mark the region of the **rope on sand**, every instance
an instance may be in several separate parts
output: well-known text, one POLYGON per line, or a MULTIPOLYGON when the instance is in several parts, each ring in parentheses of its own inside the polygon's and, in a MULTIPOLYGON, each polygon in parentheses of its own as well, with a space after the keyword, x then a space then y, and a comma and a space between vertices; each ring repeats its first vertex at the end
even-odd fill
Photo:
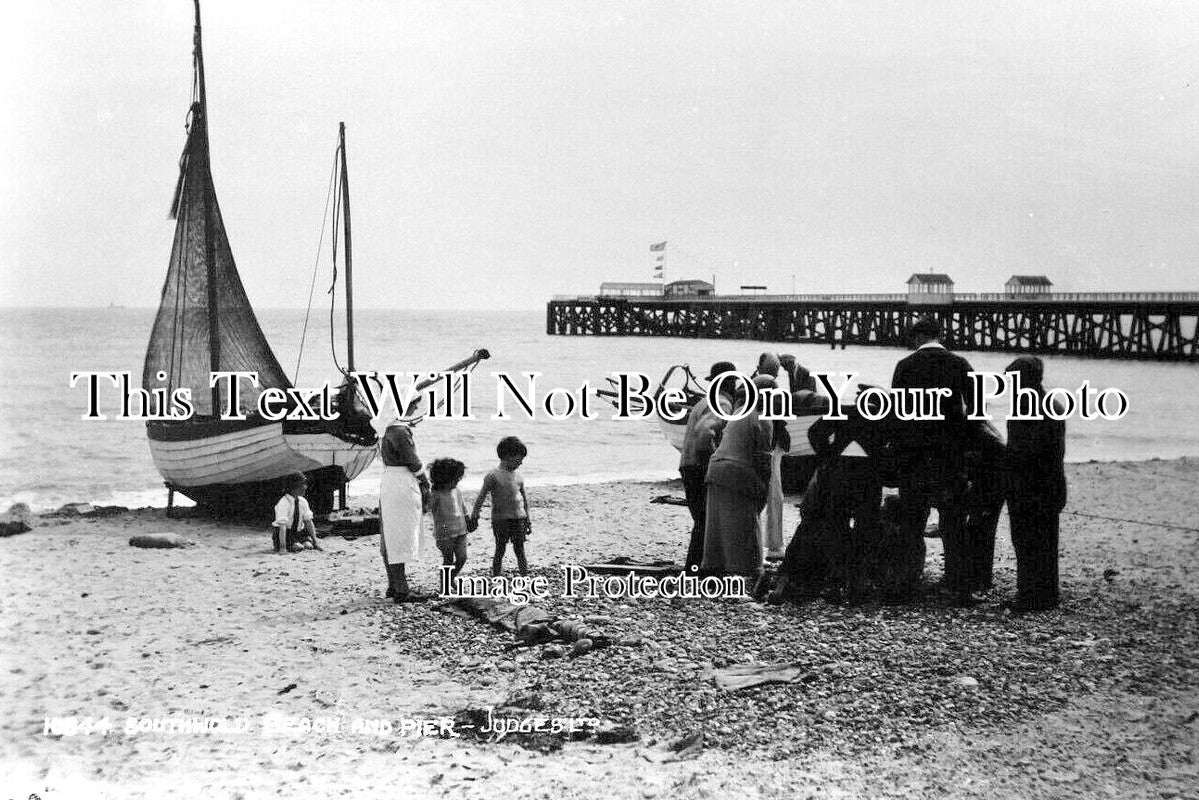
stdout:
POLYGON ((1131 519, 1107 516, 1084 512, 1076 511, 1064 511, 1063 513, 1084 517, 1093 518, 1111 521, 1116 521, 1182 531, 1199 533, 1199 528, 1190 527, 1131 519))

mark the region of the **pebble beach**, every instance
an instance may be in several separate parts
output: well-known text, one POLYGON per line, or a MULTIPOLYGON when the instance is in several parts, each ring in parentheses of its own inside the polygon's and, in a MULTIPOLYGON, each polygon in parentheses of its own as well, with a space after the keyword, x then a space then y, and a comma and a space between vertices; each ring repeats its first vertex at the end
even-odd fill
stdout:
MULTIPOLYGON (((729 792, 778 797, 1199 797, 1199 605, 1193 503, 1199 463, 1186 460, 1068 465, 1071 497, 1062 521, 1063 609, 1012 619, 998 608, 1015 584, 1006 517, 1000 525, 995 588, 985 604, 967 610, 947 608, 934 590, 941 571, 939 542, 928 539, 927 595, 911 606, 845 608, 822 601, 777 607, 737 600, 569 599, 554 593, 537 605, 554 616, 586 621, 615 643, 572 660, 541 647, 515 647, 510 633, 438 610, 437 603, 395 605, 384 600, 376 537, 323 539, 324 553, 273 554, 266 530, 194 518, 168 519, 161 508, 37 516, 29 532, 0 539, 3 575, 0 759, 8 792, 21 797, 235 797, 334 796, 477 797, 711 797, 729 792), (608 735, 448 735, 436 722, 476 717, 490 707, 497 715, 598 720, 608 735), (800 666, 799 679, 733 691, 718 689, 713 673, 730 665, 777 663, 800 666), (132 549, 130 536, 171 531, 195 544, 180 549, 132 549), (187 719, 227 719, 224 729, 187 727, 187 719)), ((540 487, 530 497, 535 528, 528 547, 533 571, 560 587, 562 566, 628 557, 679 560, 689 522, 685 507, 650 500, 682 493, 677 481, 540 487)), ((475 536, 466 574, 485 574, 491 543, 475 536)), ((421 589, 435 590, 436 550, 413 572, 421 589)))

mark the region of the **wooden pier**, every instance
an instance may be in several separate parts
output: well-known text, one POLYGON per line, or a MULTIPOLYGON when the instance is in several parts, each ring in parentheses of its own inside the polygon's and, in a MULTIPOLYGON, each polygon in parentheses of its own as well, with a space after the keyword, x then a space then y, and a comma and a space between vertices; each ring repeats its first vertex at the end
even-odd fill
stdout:
POLYGON ((907 294, 847 295, 720 295, 698 298, 630 297, 556 297, 547 304, 546 329, 548 335, 640 336, 735 339, 838 345, 902 346, 905 331, 919 316, 934 316, 942 323, 948 348, 963 351, 1001 351, 1169 361, 1199 361, 1199 292, 1177 293, 1058 293, 1019 298, 1004 294, 957 294, 941 303, 911 303, 907 294))

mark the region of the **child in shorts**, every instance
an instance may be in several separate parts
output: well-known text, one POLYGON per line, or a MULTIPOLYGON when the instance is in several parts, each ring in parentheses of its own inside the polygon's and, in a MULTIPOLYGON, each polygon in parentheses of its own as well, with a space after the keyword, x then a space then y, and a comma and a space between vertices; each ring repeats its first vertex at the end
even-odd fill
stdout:
POLYGON ((517 437, 504 437, 497 446, 497 455, 500 460, 500 465, 485 476, 482 487, 476 499, 470 521, 477 525, 481 509, 487 497, 491 496, 491 519, 495 545, 491 574, 496 577, 502 573, 503 561, 507 544, 511 542, 520 574, 525 576, 529 571, 524 547, 525 541, 531 531, 527 500, 523 479, 517 472, 527 454, 527 448, 517 437))
POLYGON ((275 552, 280 554, 301 550, 300 543, 308 540, 313 550, 321 551, 317 543, 313 514, 304 495, 307 488, 307 478, 303 473, 298 472, 288 478, 287 493, 276 503, 274 511, 275 518, 272 524, 272 538, 275 552))
POLYGON ((457 487, 464 474, 465 465, 456 459, 443 458, 432 462, 429 467, 431 486, 430 510, 432 514, 435 541, 443 559, 443 565, 453 567, 452 577, 456 577, 465 565, 467 559, 466 534, 475 528, 469 525, 464 501, 457 487))

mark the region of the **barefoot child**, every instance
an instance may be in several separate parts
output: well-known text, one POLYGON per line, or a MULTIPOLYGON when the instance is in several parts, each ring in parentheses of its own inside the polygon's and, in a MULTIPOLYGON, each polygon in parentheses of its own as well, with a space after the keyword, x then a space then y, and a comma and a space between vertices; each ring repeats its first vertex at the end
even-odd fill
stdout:
POLYGON ((432 486, 430 504, 433 521, 435 542, 443 557, 443 565, 453 567, 452 577, 456 577, 465 565, 467 558, 466 540, 468 531, 475 529, 468 524, 465 503, 457 487, 464 474, 465 464, 454 459, 437 459, 428 467, 432 486))
POLYGON ((517 437, 506 437, 499 442, 496 450, 501 464, 485 476, 482 487, 476 499, 470 521, 477 526, 481 508, 487 497, 491 496, 492 527, 495 540, 495 550, 492 567, 492 575, 497 576, 502 573, 503 561, 507 543, 511 542, 521 575, 527 575, 528 568, 524 547, 525 540, 531 531, 523 479, 517 472, 527 454, 527 447, 517 437))
POLYGON ((316 541, 316 534, 312 513, 304 494, 307 488, 307 479, 303 473, 297 472, 289 478, 287 493, 275 505, 275 519, 272 526, 272 536, 275 553, 294 552, 300 549, 299 543, 308 540, 313 550, 321 550, 316 541))

